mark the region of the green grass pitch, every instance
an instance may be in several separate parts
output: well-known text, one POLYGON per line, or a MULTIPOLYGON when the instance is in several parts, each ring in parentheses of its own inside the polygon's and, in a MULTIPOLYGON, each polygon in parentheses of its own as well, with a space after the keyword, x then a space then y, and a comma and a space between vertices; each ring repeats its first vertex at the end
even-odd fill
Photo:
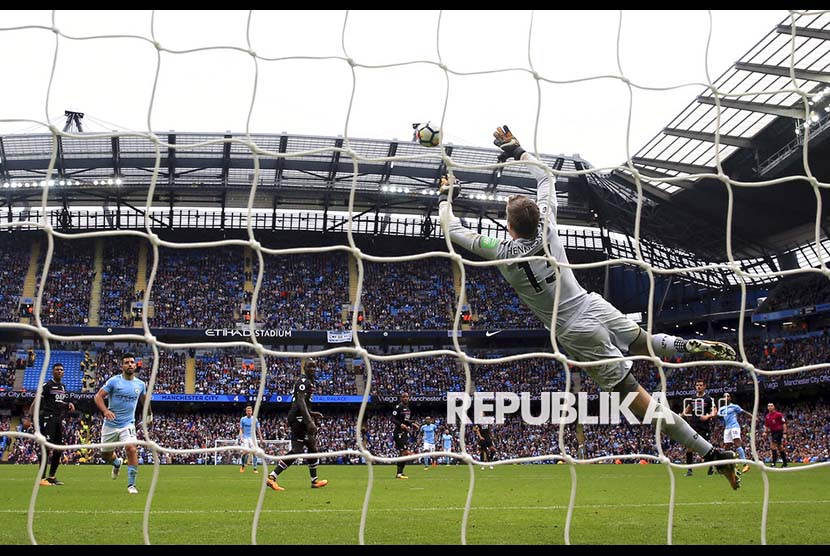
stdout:
MULTIPOLYGON (((253 475, 250 465, 242 475, 235 466, 161 466, 149 523, 152 544, 250 544, 254 513, 264 474, 253 475)), ((138 478, 139 496, 126 494, 126 468, 117 481, 111 480, 109 466, 61 466, 58 476, 66 485, 39 488, 33 531, 39 544, 143 544, 142 521, 153 470, 152 466, 141 466, 138 478)), ((469 544, 563 544, 565 523, 571 480, 567 465, 505 465, 492 470, 475 467, 475 486, 467 533, 469 544)), ((670 480, 664 465, 581 465, 576 467, 578 486, 570 538, 573 544, 661 544, 666 542, 670 480)), ((407 466, 408 480, 395 480, 395 466, 376 466, 365 534, 367 544, 459 544, 461 525, 469 478, 468 466, 443 466, 426 470, 420 465, 407 466)), ((257 529, 258 544, 357 544, 361 510, 368 479, 367 466, 320 466, 320 477, 331 481, 325 489, 309 489, 307 467, 293 466, 280 478, 286 492, 267 490, 257 529)), ((672 470, 677 484, 673 537, 675 544, 758 544, 761 540, 763 485, 761 472, 755 467, 744 478, 742 489, 733 493, 722 476, 706 476, 705 469, 696 469, 693 477, 683 477, 683 470, 672 470)), ((830 467, 770 475, 770 498, 767 543, 830 544, 830 467)), ((37 470, 36 466, 0 465, 0 545, 28 544, 27 511, 37 470)))

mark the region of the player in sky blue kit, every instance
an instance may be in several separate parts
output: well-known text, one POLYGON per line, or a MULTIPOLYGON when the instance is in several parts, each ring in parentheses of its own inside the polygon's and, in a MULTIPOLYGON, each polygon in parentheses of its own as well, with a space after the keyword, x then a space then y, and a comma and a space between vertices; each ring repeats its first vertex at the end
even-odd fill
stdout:
MULTIPOLYGON (((240 445, 245 448, 254 450, 256 447, 252 433, 253 425, 255 422, 257 437, 262 444, 263 440, 259 421, 253 417, 253 407, 248 405, 245 409, 245 415, 240 419, 239 432, 240 445)), ((247 452, 243 452, 241 462, 240 473, 244 473, 248 454, 247 452)), ((252 453, 250 455, 253 461, 253 473, 258 473, 257 467, 258 463, 256 455, 252 453)))
MULTIPOLYGON (((443 451, 448 452, 452 452, 453 442, 453 438, 448 429, 445 428, 441 437, 443 445, 443 451)), ((450 465, 452 458, 446 456, 446 465, 450 465)))
MULTIPOLYGON (((738 420, 738 416, 743 413, 752 416, 752 414, 744 410, 734 402, 731 393, 724 393, 725 404, 720 407, 717 414, 724 419, 724 444, 734 444, 737 452, 741 459, 746 459, 745 451, 742 445, 741 434, 741 429, 738 420)), ((749 464, 744 464, 741 472, 746 473, 750 468, 749 464)))
MULTIPOLYGON (((437 427, 433 422, 431 417, 426 417, 425 424, 421 426, 420 430, 423 434, 423 449, 425 453, 435 451, 435 439, 437 427)), ((423 460, 425 469, 429 469, 430 461, 432 459, 428 456, 424 456, 423 460)))
MULTIPOLYGON (((94 399, 97 407, 103 413, 104 419, 101 434, 101 443, 118 442, 129 442, 125 445, 128 467, 128 494, 138 494, 135 484, 138 468, 138 459, 136 446, 133 442, 137 440, 135 421, 135 412, 139 402, 143 405, 146 392, 146 384, 135 376, 137 366, 134 355, 125 352, 122 356, 122 373, 109 378, 104 385, 96 394, 94 399), (109 400, 108 407, 105 403, 105 398, 109 400)), ((102 458, 113 465, 111 477, 117 479, 123 460, 115 456, 115 448, 102 448, 102 458)))

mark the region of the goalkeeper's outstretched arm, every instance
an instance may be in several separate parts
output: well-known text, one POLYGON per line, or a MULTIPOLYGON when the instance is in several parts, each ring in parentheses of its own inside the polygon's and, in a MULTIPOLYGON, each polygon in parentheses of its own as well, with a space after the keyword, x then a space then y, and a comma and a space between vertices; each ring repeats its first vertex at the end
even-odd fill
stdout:
POLYGON ((502 149, 503 153, 498 158, 499 162, 504 162, 511 157, 518 161, 532 162, 526 166, 537 182, 537 203, 543 216, 549 211, 556 219, 557 201, 555 187, 556 177, 551 173, 549 168, 521 146, 518 140, 512 133, 506 124, 494 130, 494 144, 502 149))
POLYGON ((446 176, 441 179, 439 214, 442 225, 446 220, 447 224, 446 232, 453 243, 488 260, 508 258, 508 242, 480 234, 463 226, 459 218, 453 214, 451 203, 447 200, 447 196, 452 193, 454 199, 457 195, 458 185, 450 185, 450 179, 446 176))

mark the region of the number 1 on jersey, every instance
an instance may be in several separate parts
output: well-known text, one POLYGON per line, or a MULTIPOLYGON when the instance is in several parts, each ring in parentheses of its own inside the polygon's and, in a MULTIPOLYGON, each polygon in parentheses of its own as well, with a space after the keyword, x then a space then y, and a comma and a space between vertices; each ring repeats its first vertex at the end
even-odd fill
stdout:
MULTIPOLYGON (((518 263, 518 266, 523 269, 531 285, 537 293, 541 293, 542 288, 537 279, 530 266, 529 261, 525 261, 518 263)), ((545 282, 549 284, 553 283, 556 279, 555 271, 545 278, 545 282)), ((551 268, 550 260, 546 260, 546 267, 551 268)))

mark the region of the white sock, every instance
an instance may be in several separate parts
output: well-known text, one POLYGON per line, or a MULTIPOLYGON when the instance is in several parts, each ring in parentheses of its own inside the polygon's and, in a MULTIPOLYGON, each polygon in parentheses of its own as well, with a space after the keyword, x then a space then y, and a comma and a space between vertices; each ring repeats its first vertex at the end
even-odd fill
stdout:
POLYGON ((660 333, 651 336, 651 341, 654 352, 657 356, 671 356, 677 353, 685 353, 686 340, 682 338, 660 333))
MULTIPOLYGON (((663 431, 672 439, 703 457, 712 449, 712 445, 704 438, 691 428, 692 427, 681 417, 675 413, 673 415, 674 423, 670 424, 666 421, 663 422, 663 431)), ((666 412, 671 411, 665 408, 661 408, 666 412)))

